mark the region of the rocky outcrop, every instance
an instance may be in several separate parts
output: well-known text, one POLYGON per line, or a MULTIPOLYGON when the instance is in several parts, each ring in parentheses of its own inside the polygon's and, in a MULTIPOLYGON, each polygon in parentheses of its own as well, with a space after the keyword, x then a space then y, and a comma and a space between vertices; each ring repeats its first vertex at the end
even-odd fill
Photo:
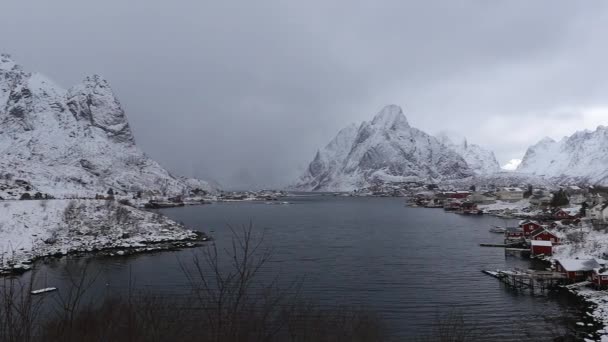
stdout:
POLYGON ((462 156, 452 149, 447 147, 436 138, 422 131, 410 126, 401 108, 395 105, 389 105, 380 111, 371 122, 365 122, 358 126, 352 125, 345 128, 323 149, 319 151, 305 172, 295 184, 295 189, 318 191, 348 191, 369 186, 377 182, 437 181, 470 177, 474 173, 462 156))
MULTIPOLYGON (((131 193, 146 191, 161 195, 172 195, 183 194, 196 188, 212 192, 214 188, 204 181, 175 177, 156 162, 146 156, 137 146, 126 115, 108 82, 98 75, 86 77, 83 82, 67 90, 40 74, 26 72, 7 55, 0 55, 0 156, 0 180, 9 178, 25 180, 32 186, 31 191, 37 191, 57 197, 94 197, 96 193, 104 193, 111 188, 118 193, 131 193)), ((0 194, 3 198, 11 198, 10 194, 0 194)))

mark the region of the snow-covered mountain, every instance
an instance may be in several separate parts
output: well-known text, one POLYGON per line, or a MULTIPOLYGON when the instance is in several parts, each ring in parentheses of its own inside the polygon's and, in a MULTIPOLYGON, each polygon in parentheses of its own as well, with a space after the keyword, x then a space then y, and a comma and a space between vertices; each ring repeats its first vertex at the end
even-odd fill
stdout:
POLYGON ((175 177, 157 163, 149 158, 137 147, 125 113, 107 81, 97 75, 86 77, 83 82, 69 89, 64 89, 41 74, 26 72, 7 55, 2 54, 0 60, 0 176, 4 181, 24 180, 32 189, 58 197, 77 196, 90 197, 98 193, 105 193, 110 187, 119 192, 151 191, 161 194, 179 194, 194 189, 213 190, 208 183, 198 180, 175 177))
POLYGON ((443 144, 452 149, 464 158, 464 159, 474 172, 477 175, 487 175, 496 173, 501 171, 500 165, 497 160, 493 152, 485 149, 478 145, 468 143, 465 137, 460 144, 456 144, 445 134, 439 134, 437 137, 443 144))
POLYGON ((353 124, 341 130, 335 138, 324 148, 317 153, 314 159, 294 187, 301 190, 324 191, 347 191, 368 186, 376 182, 435 181, 466 178, 474 175, 474 171, 456 151, 447 147, 436 138, 424 132, 410 126, 401 108, 395 105, 389 105, 380 111, 371 122, 364 122, 359 126, 353 124))
POLYGON ((608 185, 608 127, 600 126, 594 131, 585 130, 577 132, 569 137, 565 137, 558 141, 546 137, 533 146, 529 147, 517 171, 523 173, 527 173, 561 181, 578 181, 608 185))

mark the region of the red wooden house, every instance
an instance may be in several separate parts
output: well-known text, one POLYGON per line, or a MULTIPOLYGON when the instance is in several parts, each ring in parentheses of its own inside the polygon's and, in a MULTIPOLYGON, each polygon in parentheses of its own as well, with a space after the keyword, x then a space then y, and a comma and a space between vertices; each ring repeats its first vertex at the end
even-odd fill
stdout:
POLYGON ((447 198, 456 199, 466 199, 472 193, 469 191, 447 191, 442 193, 443 197, 447 198))
POLYGON ((608 269, 604 267, 600 268, 598 268, 594 269, 591 278, 591 280, 595 287, 604 289, 608 287, 608 269))
POLYGON ((522 238, 524 237, 524 233, 522 229, 518 227, 507 227, 505 233, 505 238, 510 239, 517 239, 522 238))
POLYGON ((559 238, 554 234, 547 230, 543 228, 539 228, 531 233, 530 234, 529 236, 530 240, 543 241, 549 241, 555 244, 559 244, 559 238))
POLYGON ((571 212, 567 210, 561 209, 559 209, 553 213, 554 218, 559 220, 568 219, 572 219, 576 218, 577 215, 576 215, 571 212))
POLYGON ((568 281, 573 282, 579 281, 583 281, 591 277, 594 269, 601 267, 595 259, 557 259, 556 262, 556 267, 557 271, 563 274, 568 281))
POLYGON ((542 226, 539 222, 530 220, 525 220, 520 222, 520 226, 523 230, 524 236, 528 237, 532 232, 542 227, 542 226))
POLYGON ((531 242, 531 254, 534 255, 552 255, 552 247, 553 245, 551 241, 538 240, 534 240, 532 241, 531 242))

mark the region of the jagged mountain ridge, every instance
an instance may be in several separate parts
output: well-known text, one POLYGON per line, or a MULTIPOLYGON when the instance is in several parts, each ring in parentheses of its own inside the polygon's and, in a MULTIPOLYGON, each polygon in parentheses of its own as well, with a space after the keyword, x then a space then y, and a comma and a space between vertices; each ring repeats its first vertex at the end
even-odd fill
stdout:
MULTIPOLYGON (((401 108, 395 105, 389 105, 380 111, 371 122, 364 122, 359 126, 352 124, 341 130, 335 138, 324 148, 318 151, 315 157, 303 175, 299 178, 294 187, 301 190, 324 191, 348 191, 368 186, 376 182, 426 181, 433 182, 467 178, 473 176, 475 172, 460 154, 456 152, 456 148, 448 147, 438 139, 422 131, 410 126, 401 108)), ((471 157, 476 150, 471 150, 471 157)))
POLYGON ((439 134, 437 137, 442 143, 456 152, 463 157, 466 162, 476 175, 488 175, 497 173, 501 171, 501 167, 497 160, 493 151, 487 150, 476 144, 469 143, 465 137, 459 145, 455 143, 445 134, 439 134))
POLYGON ((125 113, 108 82, 98 75, 89 76, 81 83, 69 89, 64 89, 41 74, 26 72, 5 53, 0 58, 0 156, 0 178, 26 180, 33 187, 32 191, 38 191, 60 197, 73 196, 90 197, 98 193, 104 193, 110 188, 120 192, 148 191, 160 194, 181 194, 193 189, 214 190, 208 183, 198 180, 175 177, 156 162, 149 158, 137 147, 125 113))
POLYGON ((528 148, 521 163, 518 167, 517 172, 541 176, 563 182, 582 182, 586 183, 608 185, 608 127, 600 126, 594 131, 585 130, 577 132, 570 136, 557 141, 547 137, 543 139, 536 144, 528 148))

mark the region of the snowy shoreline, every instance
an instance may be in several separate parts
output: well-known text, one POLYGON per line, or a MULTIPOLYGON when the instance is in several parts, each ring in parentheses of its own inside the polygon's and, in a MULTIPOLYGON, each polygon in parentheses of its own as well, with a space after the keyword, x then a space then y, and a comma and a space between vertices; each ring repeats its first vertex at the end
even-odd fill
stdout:
POLYGON ((584 341, 595 341, 608 342, 608 292, 604 291, 599 291, 585 287, 581 287, 579 288, 568 288, 567 291, 570 294, 575 296, 584 303, 588 310, 586 313, 587 317, 592 319, 596 325, 602 327, 594 332, 599 339, 600 340, 585 338, 584 341))
POLYGON ((146 211, 124 205, 114 201, 98 200, 44 200, 42 201, 0 201, 0 274, 22 273, 32 268, 31 264, 39 259, 85 253, 97 253, 110 256, 123 255, 197 246, 197 241, 206 241, 207 235, 187 229, 182 225, 160 214, 146 211))

